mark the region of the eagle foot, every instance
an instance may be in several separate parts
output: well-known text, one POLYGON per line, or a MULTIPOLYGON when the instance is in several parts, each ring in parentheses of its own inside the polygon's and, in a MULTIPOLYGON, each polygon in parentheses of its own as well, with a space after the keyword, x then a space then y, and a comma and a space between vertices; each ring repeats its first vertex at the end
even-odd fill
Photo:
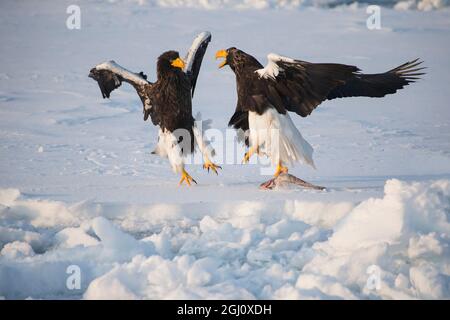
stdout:
POLYGON ((182 171, 182 176, 179 182, 179 185, 182 185, 185 180, 187 182, 185 183, 189 186, 191 186, 191 182, 195 182, 193 183, 197 184, 196 180, 191 177, 185 170, 184 168, 182 171))
POLYGON ((286 174, 288 173, 288 168, 283 166, 279 163, 277 166, 276 171, 274 174, 274 176, 275 178, 279 176, 279 175, 283 173, 286 174))
POLYGON ((259 148, 255 148, 251 147, 248 152, 246 152, 242 161, 243 164, 248 163, 250 159, 253 155, 255 153, 259 153, 259 148))
POLYGON ((208 161, 203 165, 203 169, 206 169, 208 172, 209 174, 210 169, 216 173, 217 176, 218 174, 217 169, 222 169, 222 167, 215 164, 210 161, 208 161))

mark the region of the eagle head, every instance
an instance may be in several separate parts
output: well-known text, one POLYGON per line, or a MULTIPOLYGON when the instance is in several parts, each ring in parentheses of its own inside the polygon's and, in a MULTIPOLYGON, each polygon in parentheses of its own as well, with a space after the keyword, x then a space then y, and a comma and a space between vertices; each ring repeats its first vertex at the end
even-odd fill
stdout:
POLYGON ((158 57, 157 66, 158 74, 161 75, 166 74, 169 72, 179 71, 183 71, 185 66, 185 62, 181 59, 178 52, 176 51, 167 51, 162 54, 158 57))
POLYGON ((251 65, 260 66, 259 62, 255 58, 241 50, 235 47, 231 47, 225 50, 220 50, 216 52, 216 59, 223 58, 221 59, 225 59, 220 63, 219 68, 229 65, 232 70, 236 72, 242 68, 246 67, 251 65))
POLYGON ((220 63, 219 68, 221 68, 227 65, 230 65, 230 67, 234 67, 235 56, 237 56, 239 51, 241 51, 234 47, 232 47, 225 50, 223 49, 216 52, 215 58, 218 59, 223 58, 221 59, 225 59, 220 63))

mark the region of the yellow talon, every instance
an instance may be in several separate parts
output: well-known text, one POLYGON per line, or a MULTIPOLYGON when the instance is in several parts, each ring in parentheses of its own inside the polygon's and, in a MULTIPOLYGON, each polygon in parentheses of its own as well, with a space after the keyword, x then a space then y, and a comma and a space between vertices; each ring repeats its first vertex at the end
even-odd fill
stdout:
POLYGON ((215 164, 210 161, 207 161, 203 166, 203 168, 208 170, 208 174, 210 170, 210 169, 216 173, 217 176, 218 174, 217 169, 222 169, 222 167, 215 164))
POLYGON ((274 175, 276 177, 277 177, 282 173, 288 173, 288 168, 283 166, 282 165, 281 161, 280 161, 277 166, 276 171, 274 175))
POLYGON ((258 148, 251 147, 248 152, 246 152, 242 161, 243 164, 248 163, 250 159, 255 152, 258 153, 258 148))
POLYGON ((187 185, 191 186, 191 182, 194 182, 196 184, 198 183, 186 172, 184 168, 183 168, 182 172, 182 176, 179 182, 179 185, 182 185, 183 181, 186 181, 187 185))
POLYGON ((247 163, 247 161, 248 163, 251 156, 250 152, 246 152, 242 161, 243 164, 247 163))

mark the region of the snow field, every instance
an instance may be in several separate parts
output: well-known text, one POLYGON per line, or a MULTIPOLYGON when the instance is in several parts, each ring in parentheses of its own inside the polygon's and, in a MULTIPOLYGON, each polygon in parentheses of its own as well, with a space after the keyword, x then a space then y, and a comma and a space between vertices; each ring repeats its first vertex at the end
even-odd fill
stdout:
MULTIPOLYGON (((450 11, 446 9, 425 11, 382 8, 382 30, 366 29, 367 13, 363 4, 331 8, 302 6, 294 10, 277 10, 285 1, 261 10, 234 10, 235 0, 224 10, 186 9, 186 2, 178 1, 182 9, 162 8, 150 1, 140 4, 134 1, 76 1, 81 9, 81 30, 66 29, 66 3, 44 0, 31 8, 28 2, 2 1, 0 5, 0 56, 3 61, 0 82, 0 298, 66 299, 93 298, 264 298, 285 299, 372 298, 449 298, 449 237, 450 121, 448 79, 450 64, 450 11), (200 183, 192 188, 179 188, 167 161, 151 154, 156 144, 157 128, 142 120, 142 105, 132 87, 122 86, 110 100, 103 100, 96 84, 86 76, 93 65, 111 58, 133 71, 144 71, 153 81, 157 56, 165 50, 175 49, 184 54, 197 33, 204 30, 211 31, 213 39, 204 60, 194 99, 194 114, 199 112, 223 133, 236 104, 234 75, 227 69, 217 69, 214 51, 232 46, 240 47, 265 63, 269 51, 314 62, 336 62, 359 65, 367 73, 383 71, 419 56, 428 68, 424 79, 385 99, 339 99, 323 104, 309 118, 291 117, 313 148, 317 170, 299 166, 289 168, 291 173, 328 189, 324 192, 297 189, 262 191, 256 187, 267 179, 256 165, 225 164, 219 176, 208 174, 198 165, 188 165, 188 172, 200 183), (67 282, 75 265, 81 271, 81 289, 68 289, 67 282)), ((225 2, 203 1, 206 5, 225 2)))
POLYGON ((1 214, 2 229, 0 235, 0 295, 9 298, 161 299, 348 299, 371 298, 398 299, 436 299, 449 298, 449 239, 450 181, 443 180, 427 183, 407 183, 397 180, 390 180, 385 184, 383 198, 371 198, 359 203, 341 202, 331 203, 292 201, 265 202, 257 201, 241 201, 227 204, 213 203, 173 205, 163 204, 144 206, 101 204, 87 202, 70 205, 62 202, 28 199, 16 190, 4 189, 0 192, 1 214), (66 289, 66 270, 69 265, 80 266, 82 278, 80 291, 66 289), (377 276, 375 288, 370 285, 369 276, 377 276))

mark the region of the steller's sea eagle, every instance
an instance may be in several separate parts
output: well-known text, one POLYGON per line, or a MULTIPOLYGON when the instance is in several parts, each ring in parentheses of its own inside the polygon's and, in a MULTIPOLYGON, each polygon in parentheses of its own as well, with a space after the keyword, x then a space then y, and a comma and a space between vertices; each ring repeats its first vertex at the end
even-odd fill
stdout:
POLYGON ((160 55, 157 61, 157 81, 151 84, 143 73, 134 73, 125 69, 113 61, 104 62, 91 69, 89 76, 98 82, 103 98, 109 98, 111 92, 120 86, 123 81, 132 85, 136 90, 143 104, 144 121, 150 116, 153 124, 159 126, 158 142, 154 153, 163 157, 167 157, 173 170, 181 175, 180 185, 185 181, 189 185, 195 181, 185 170, 183 156, 193 152, 195 142, 202 154, 204 162, 203 168, 216 172, 220 167, 211 161, 214 151, 205 139, 200 129, 195 124, 195 120, 192 114, 192 98, 203 58, 212 35, 208 32, 202 32, 195 39, 184 60, 179 55, 177 51, 167 51, 160 55))
POLYGON ((264 67, 252 56, 234 47, 224 50, 218 50, 215 59, 224 58, 219 68, 229 65, 236 77, 238 102, 236 109, 228 125, 245 133, 245 142, 249 149, 242 162, 247 163, 253 154, 265 155, 270 158, 272 165, 276 166, 275 178, 282 173, 287 173, 288 169, 285 165, 298 162, 314 166, 312 155, 314 149, 302 136, 290 118, 288 111, 294 112, 303 117, 310 115, 313 110, 325 100, 329 100, 337 98, 361 96, 370 97, 381 97, 393 93, 419 78, 422 62, 417 59, 406 63, 384 73, 376 74, 362 74, 357 66, 329 63, 312 63, 286 57, 271 53, 267 56, 268 64, 264 67))

